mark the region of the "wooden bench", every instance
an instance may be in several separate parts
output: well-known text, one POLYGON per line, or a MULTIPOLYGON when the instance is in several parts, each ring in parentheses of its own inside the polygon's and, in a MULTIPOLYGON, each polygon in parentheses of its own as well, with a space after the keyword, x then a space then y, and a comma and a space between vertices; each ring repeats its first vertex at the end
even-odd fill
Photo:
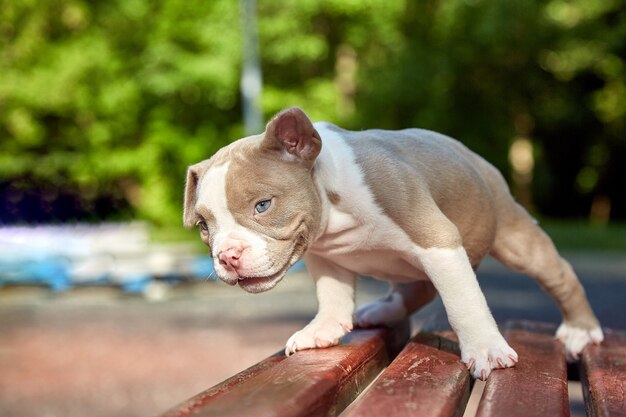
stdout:
MULTIPOLYGON (((568 383, 568 368, 562 345, 554 339, 555 325, 532 322, 509 322, 504 329, 504 336, 518 352, 520 361, 516 368, 493 371, 486 383, 474 384, 465 366, 460 361, 455 335, 449 331, 422 331, 408 341, 408 325, 390 329, 356 330, 344 338, 339 346, 327 349, 303 351, 289 357, 278 353, 173 408, 161 417, 214 416, 224 417, 231 416, 336 416, 341 413, 342 417, 405 416, 463 416, 473 385, 482 385, 476 415, 482 417, 524 417, 569 416, 568 383)), ((626 416, 626 332, 607 331, 603 345, 586 347, 579 365, 569 367, 569 378, 580 378, 583 387, 585 407, 589 416, 626 416)))

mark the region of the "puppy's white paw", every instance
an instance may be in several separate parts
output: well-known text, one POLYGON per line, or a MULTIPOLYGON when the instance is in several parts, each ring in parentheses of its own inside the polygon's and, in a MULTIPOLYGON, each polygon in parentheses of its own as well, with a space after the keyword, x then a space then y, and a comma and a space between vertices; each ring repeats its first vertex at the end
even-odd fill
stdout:
POLYGON ((396 292, 392 292, 388 297, 368 304, 359 308, 356 313, 356 322, 359 327, 370 327, 380 325, 391 327, 406 318, 407 312, 400 294, 396 292))
POLYGON ((341 322, 332 317, 317 317, 301 330, 293 334, 288 340, 286 344, 285 353, 288 356, 300 350, 316 348, 324 348, 337 345, 342 337, 351 331, 353 327, 352 322, 341 322))
POLYGON ((466 365, 474 378, 486 380, 493 369, 513 367, 518 361, 518 355, 507 343, 501 336, 497 340, 493 340, 483 343, 478 343, 466 346, 462 350, 462 360, 466 365))
POLYGON ((562 342, 565 346, 566 352, 568 359, 577 360, 585 346, 588 344, 599 344, 605 339, 601 328, 597 327, 589 329, 573 326, 566 323, 562 323, 557 330, 556 334, 556 338, 562 342))

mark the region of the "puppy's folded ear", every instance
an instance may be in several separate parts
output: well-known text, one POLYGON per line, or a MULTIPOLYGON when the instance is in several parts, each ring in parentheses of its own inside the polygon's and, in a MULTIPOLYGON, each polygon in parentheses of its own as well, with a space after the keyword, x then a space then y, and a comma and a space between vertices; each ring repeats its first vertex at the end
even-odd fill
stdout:
POLYGON ((294 158, 312 163, 320 153, 322 144, 319 134, 315 129, 311 121, 305 113, 299 107, 292 107, 281 112, 274 117, 267 125, 262 145, 265 149, 282 152, 289 158, 294 158))
POLYGON ((187 171, 186 184, 185 186, 184 199, 183 224, 186 228, 190 228, 194 226, 196 221, 195 206, 197 199, 198 184, 202 175, 207 169, 206 161, 189 167, 187 171))

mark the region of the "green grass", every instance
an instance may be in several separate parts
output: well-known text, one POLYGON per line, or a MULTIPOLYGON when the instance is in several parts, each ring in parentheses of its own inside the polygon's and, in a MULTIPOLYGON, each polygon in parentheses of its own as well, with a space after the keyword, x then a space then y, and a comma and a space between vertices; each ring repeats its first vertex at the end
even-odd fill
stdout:
POLYGON ((568 220, 544 219, 539 222, 541 226, 550 236, 559 250, 611 251, 612 252, 624 252, 626 256, 626 223, 612 223, 605 225, 595 224, 582 220, 573 221, 568 220))

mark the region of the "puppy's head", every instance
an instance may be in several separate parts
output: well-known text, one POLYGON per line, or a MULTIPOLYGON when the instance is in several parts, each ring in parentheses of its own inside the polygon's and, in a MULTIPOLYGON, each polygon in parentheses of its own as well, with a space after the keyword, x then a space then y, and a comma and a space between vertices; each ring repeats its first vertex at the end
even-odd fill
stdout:
POLYGON ((211 158, 190 167, 187 173, 183 220, 186 227, 198 226, 202 241, 209 246, 217 276, 230 285, 238 284, 247 291, 256 293, 271 289, 280 281, 290 267, 301 258, 320 223, 321 201, 312 176, 313 166, 322 146, 320 137, 305 113, 297 108, 290 108, 278 114, 267 126, 263 134, 241 139, 220 150, 211 158))

